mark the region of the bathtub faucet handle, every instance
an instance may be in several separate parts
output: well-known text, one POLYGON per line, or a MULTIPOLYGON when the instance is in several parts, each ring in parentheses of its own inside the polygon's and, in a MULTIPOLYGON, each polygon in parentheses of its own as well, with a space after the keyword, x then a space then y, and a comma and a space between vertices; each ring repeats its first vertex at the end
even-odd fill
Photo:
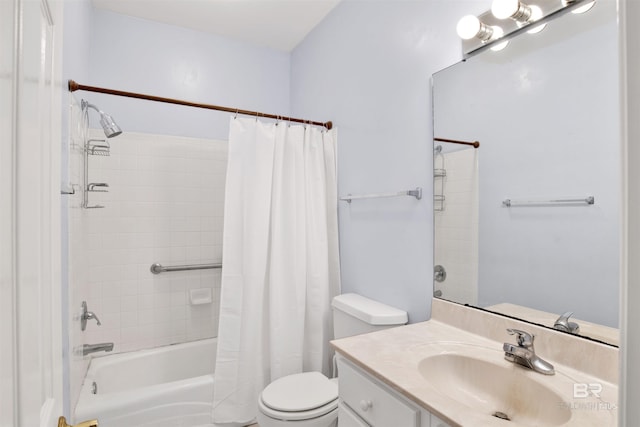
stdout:
POLYGON ((90 320, 95 319, 97 323, 98 326, 102 325, 99 319, 95 313, 91 312, 87 312, 86 317, 87 320, 90 320))
POLYGON ((86 328, 87 321, 90 320, 95 319, 97 323, 98 326, 102 325, 96 314, 92 312, 88 311, 86 301, 83 301, 82 304, 81 325, 81 329, 83 332, 86 328))

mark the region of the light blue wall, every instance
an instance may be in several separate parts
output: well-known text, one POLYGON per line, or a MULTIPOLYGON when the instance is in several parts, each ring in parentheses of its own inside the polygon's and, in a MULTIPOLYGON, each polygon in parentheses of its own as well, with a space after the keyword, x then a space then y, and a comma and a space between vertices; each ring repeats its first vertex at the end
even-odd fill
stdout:
MULTIPOLYGON (((285 115, 289 114, 289 83, 290 61, 288 53, 239 42, 214 35, 95 9, 92 32, 90 64, 90 80, 84 84, 256 111, 285 115)), ((85 97, 113 116, 123 130, 194 137, 227 139, 228 133, 228 113, 83 92, 81 96, 85 97)))
POLYGON ((315 120, 332 120, 338 128, 339 195, 395 191, 423 186, 424 196, 421 202, 411 198, 368 200, 339 203, 342 292, 354 292, 408 310, 412 322, 428 319, 433 288, 432 207, 432 135, 430 81, 431 74, 461 59, 460 43, 455 31, 457 21, 463 14, 479 12, 486 3, 461 1, 377 1, 369 2, 344 0, 293 52, 291 62, 291 104, 294 115, 315 120))

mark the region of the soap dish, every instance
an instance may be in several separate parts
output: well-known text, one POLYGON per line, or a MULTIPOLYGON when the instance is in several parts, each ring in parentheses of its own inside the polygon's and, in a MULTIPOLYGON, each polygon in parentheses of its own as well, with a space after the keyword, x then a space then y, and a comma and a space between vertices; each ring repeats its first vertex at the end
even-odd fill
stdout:
POLYGON ((190 297, 190 301, 191 305, 197 305, 208 304, 212 303, 212 292, 211 288, 200 288, 198 289, 193 289, 189 291, 190 297))

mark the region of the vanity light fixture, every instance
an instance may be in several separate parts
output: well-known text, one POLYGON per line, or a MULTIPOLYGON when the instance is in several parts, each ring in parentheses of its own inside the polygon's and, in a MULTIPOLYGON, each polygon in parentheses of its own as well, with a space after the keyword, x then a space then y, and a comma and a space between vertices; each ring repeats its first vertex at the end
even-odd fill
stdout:
MULTIPOLYGON (((530 24, 542 18, 543 16, 542 10, 538 6, 532 5, 528 5, 518 0, 493 0, 491 10, 494 17, 500 20, 511 19, 517 22, 518 26, 522 26, 530 24)), ((530 33, 537 33, 543 30, 546 24, 544 24, 527 31, 530 33)))
POLYGON ((465 58, 486 50, 502 50, 508 44, 510 39, 522 33, 537 33, 546 27, 548 22, 570 12, 575 13, 582 13, 592 8, 596 0, 523 0, 492 0, 492 8, 476 16, 472 15, 465 16, 457 23, 457 32, 462 40, 462 51, 465 58))

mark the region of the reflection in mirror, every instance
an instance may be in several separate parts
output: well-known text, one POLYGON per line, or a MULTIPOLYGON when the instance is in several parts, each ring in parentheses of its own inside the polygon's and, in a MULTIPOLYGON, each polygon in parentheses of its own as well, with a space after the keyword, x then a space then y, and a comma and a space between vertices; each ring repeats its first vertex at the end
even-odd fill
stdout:
POLYGON ((539 34, 523 34, 513 39, 505 50, 497 52, 486 51, 433 75, 434 135, 438 138, 480 142, 480 148, 434 140, 434 182, 435 262, 446 274, 444 281, 434 281, 434 292, 447 300, 478 307, 618 345, 618 328, 621 189, 616 2, 611 0, 599 0, 588 13, 578 15, 569 13, 553 21, 539 34))
POLYGON ((440 297, 453 301, 474 305, 478 303, 478 150, 461 145, 436 141, 434 152, 434 224, 435 248, 435 291, 441 291, 440 297), (441 271, 439 280, 438 271, 441 271))

